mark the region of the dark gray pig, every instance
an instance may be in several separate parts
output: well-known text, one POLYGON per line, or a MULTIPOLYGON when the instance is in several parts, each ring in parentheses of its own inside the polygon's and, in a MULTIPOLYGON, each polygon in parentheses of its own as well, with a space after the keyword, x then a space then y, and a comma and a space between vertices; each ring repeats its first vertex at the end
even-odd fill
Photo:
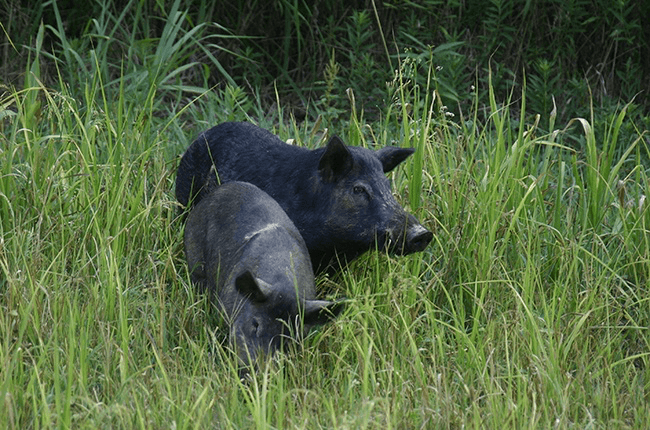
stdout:
POLYGON ((394 198, 386 175, 415 151, 411 148, 385 147, 376 151, 344 145, 338 137, 332 137, 326 147, 313 150, 289 145, 267 131, 249 123, 223 123, 203 133, 192 143, 183 156, 178 169, 176 184, 176 197, 183 206, 196 204, 216 186, 218 177, 221 182, 242 181, 253 183, 277 201, 297 227, 306 243, 316 273, 342 265, 372 248, 386 249, 397 254, 408 254, 424 250, 434 236, 401 207, 394 198))
POLYGON ((260 352, 268 354, 278 349, 288 335, 299 337, 313 326, 324 323, 338 314, 343 308, 342 302, 315 300, 314 275, 305 244, 297 229, 279 205, 264 192, 253 185, 240 182, 231 182, 217 188, 196 205, 188 217, 185 229, 185 251, 193 283, 216 299, 230 330, 230 342, 242 362, 250 365, 260 352))

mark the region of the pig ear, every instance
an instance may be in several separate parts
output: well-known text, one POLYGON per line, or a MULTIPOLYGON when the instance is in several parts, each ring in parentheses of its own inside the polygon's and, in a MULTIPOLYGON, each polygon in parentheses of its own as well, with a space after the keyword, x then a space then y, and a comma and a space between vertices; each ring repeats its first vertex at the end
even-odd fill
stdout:
POLYGON ((328 143, 325 151, 321 157, 318 168, 321 175, 325 181, 332 181, 348 172, 352 167, 352 157, 348 149, 337 136, 333 136, 328 143))
POLYGON ((260 287, 257 281, 250 271, 246 271, 236 277, 235 284, 236 288, 242 296, 250 297, 253 301, 258 302, 262 302, 266 300, 266 296, 260 287))
POLYGON ((304 323, 307 325, 321 325, 337 317, 342 312, 345 307, 345 303, 342 301, 334 301, 336 302, 321 300, 306 300, 304 307, 304 323))
POLYGON ((402 148, 391 146, 381 148, 381 149, 375 152, 375 154, 379 159, 382 164, 384 173, 387 173, 391 171, 398 165, 402 162, 409 156, 415 152, 415 148, 402 148))

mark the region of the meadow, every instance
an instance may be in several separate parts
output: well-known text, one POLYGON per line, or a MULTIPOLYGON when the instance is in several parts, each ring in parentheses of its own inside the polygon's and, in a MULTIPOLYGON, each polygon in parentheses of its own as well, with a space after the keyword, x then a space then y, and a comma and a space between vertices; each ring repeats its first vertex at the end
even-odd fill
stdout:
MULTIPOLYGON (((146 39, 125 31, 128 12, 98 14, 79 39, 66 37, 64 21, 55 9, 53 25, 35 24, 20 84, 2 83, 0 95, 0 428, 44 428, 405 429, 428 428, 650 428, 650 237, 648 124, 631 98, 605 110, 591 98, 583 105, 586 115, 560 119, 553 98, 544 112, 529 108, 527 101, 539 96, 524 83, 503 94, 492 80, 492 69, 470 89, 463 110, 450 102, 432 51, 391 56, 391 77, 373 84, 384 89, 382 102, 369 107, 362 86, 346 88, 335 56, 323 69, 320 97, 304 105, 275 88, 239 84, 210 54, 206 25, 193 24, 177 0, 158 23, 159 37, 146 39), (400 258, 371 251, 336 275, 317 278, 322 298, 347 298, 347 308, 337 320, 311 334, 298 348, 270 359, 248 380, 242 380, 225 338, 227 333, 208 301, 191 288, 183 250, 183 221, 173 194, 176 166, 183 151, 200 131, 226 120, 249 120, 298 145, 318 148, 334 133, 349 144, 377 148, 390 144, 417 148, 417 153, 390 175, 395 197, 435 235, 425 252, 400 258), (210 84, 209 71, 224 77, 219 85, 210 84), (197 52, 212 65, 199 65, 197 52)), ((137 13, 133 19, 137 28, 152 24, 137 13)))

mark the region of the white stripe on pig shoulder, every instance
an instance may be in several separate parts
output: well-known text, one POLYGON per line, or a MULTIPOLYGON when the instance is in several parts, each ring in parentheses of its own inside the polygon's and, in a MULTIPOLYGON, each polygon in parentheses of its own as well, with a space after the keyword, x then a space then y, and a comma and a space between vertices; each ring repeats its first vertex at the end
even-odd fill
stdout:
POLYGON ((267 225, 261 229, 250 233, 244 237, 244 241, 248 241, 251 239, 255 236, 262 233, 279 229, 282 227, 280 225, 276 223, 272 223, 267 225))

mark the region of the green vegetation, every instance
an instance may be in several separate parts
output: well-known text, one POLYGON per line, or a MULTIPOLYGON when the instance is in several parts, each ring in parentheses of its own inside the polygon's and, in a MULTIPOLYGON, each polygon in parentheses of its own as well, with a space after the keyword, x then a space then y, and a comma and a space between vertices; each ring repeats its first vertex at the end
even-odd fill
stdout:
POLYGON ((483 13, 450 1, 429 1, 422 9, 408 2, 326 2, 310 8, 303 2, 249 2, 227 10, 201 3, 130 1, 93 3, 81 12, 70 2, 3 2, 0 120, 0 428, 46 428, 650 428, 650 234, 647 94, 635 94, 648 86, 648 47, 642 2, 549 2, 548 9, 528 1, 513 9, 510 2, 486 1, 483 13), (434 241, 424 253, 397 258, 370 252, 336 277, 318 279, 324 296, 350 298, 342 317, 310 336, 298 350, 275 357, 249 381, 240 381, 221 326, 204 297, 193 294, 183 256, 182 225, 172 191, 178 157, 198 132, 221 121, 249 119, 300 145, 318 147, 326 134, 339 134, 350 144, 416 146, 418 154, 390 175, 397 198, 435 233, 434 241), (563 21, 545 20, 552 7, 564 7, 563 21), (588 73, 587 57, 594 59, 600 87, 588 73), (581 40, 585 27, 601 48, 581 40), (521 50, 536 40, 539 52, 521 50), (539 39, 551 34, 552 46, 539 39))

